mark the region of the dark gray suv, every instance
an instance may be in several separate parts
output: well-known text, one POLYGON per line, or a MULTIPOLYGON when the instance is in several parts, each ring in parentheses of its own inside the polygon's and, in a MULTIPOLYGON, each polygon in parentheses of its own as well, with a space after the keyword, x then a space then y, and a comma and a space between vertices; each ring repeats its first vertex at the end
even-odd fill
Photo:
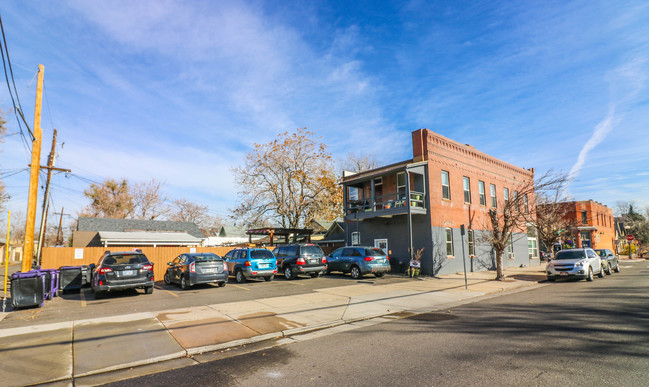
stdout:
POLYGON ((312 244, 291 244, 277 247, 272 251, 277 259, 277 270, 283 272, 286 280, 294 279, 300 274, 309 274, 312 278, 316 278, 327 269, 327 260, 324 253, 318 245, 312 244))
POLYGON ((96 299, 99 298, 106 292, 116 290, 121 290, 139 288, 144 289, 146 294, 153 294, 154 278, 153 265, 143 253, 139 251, 121 252, 114 252, 106 251, 99 260, 92 273, 91 287, 96 299))

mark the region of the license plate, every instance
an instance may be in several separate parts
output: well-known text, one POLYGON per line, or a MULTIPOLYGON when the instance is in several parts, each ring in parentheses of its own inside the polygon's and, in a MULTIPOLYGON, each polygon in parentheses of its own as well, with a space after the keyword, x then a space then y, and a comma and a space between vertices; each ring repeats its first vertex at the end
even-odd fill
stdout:
POLYGON ((317 263, 317 259, 310 259, 309 262, 310 263, 312 264, 317 263))
POLYGON ((566 276, 569 274, 566 272, 561 272, 560 275, 562 276, 566 276))
POLYGON ((260 268, 268 268, 269 266, 269 264, 265 263, 259 263, 258 266, 260 268))
POLYGON ((203 272, 206 273, 214 273, 215 271, 215 269, 213 268, 207 268, 203 269, 203 272))
POLYGON ((132 276, 136 274, 136 271, 134 270, 125 270, 123 271, 122 272, 122 276, 132 276))

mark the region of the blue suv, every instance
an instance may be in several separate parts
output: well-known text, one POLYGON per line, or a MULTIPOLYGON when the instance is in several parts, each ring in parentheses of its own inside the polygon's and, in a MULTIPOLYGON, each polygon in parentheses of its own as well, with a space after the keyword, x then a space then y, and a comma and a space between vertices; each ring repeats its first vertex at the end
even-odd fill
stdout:
POLYGON ((381 277, 391 269, 389 258, 382 249, 374 247, 354 246, 340 248, 331 253, 327 259, 327 273, 334 271, 349 272, 353 279, 359 279, 365 274, 373 274, 377 277, 381 277))
POLYGON ((230 275, 234 275, 236 283, 243 283, 250 278, 262 278, 266 281, 272 281, 277 271, 277 261, 273 253, 267 249, 257 248, 244 248, 232 250, 224 256, 230 275))

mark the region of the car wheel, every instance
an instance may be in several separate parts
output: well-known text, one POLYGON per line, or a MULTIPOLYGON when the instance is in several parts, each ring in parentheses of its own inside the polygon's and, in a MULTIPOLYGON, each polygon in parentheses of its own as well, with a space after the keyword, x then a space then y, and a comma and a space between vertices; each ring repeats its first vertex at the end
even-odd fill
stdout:
POLYGON ((350 272, 352 279, 360 279, 362 276, 360 270, 358 266, 352 266, 350 272))
POLYGON ((384 273, 375 273, 375 277, 379 278, 384 276, 384 273))
POLYGON ((274 275, 270 275, 272 276, 268 276, 264 277, 264 280, 268 282, 272 281, 274 279, 274 275))
POLYGON ((320 274, 319 272, 314 272, 316 273, 310 273, 310 277, 313 278, 317 278, 321 275, 320 274))
POLYGON ((246 282, 246 279, 241 269, 237 269, 237 270, 235 273, 235 281, 240 284, 246 282))
POLYGON ((290 280, 295 278, 294 275, 294 274, 290 266, 286 266, 284 269, 284 273, 285 279, 290 280))
POLYGON ((588 272, 587 279, 586 277, 587 281, 593 281, 593 274, 592 267, 589 267, 588 272))
POLYGON ((153 286, 149 286, 151 287, 146 287, 145 290, 145 294, 152 294, 153 292, 153 288, 154 290, 153 286))
POLYGON ((607 275, 611 275, 612 273, 611 267, 610 263, 606 266, 605 272, 607 275))
POLYGON ((167 271, 164 276, 164 283, 168 285, 172 284, 171 283, 171 278, 169 273, 167 271))
POLYGON ((180 284, 182 289, 185 290, 189 289, 189 284, 186 278, 187 277, 183 275, 181 278, 180 284))
POLYGON ((616 262, 616 266, 614 270, 617 274, 618 273, 621 271, 620 265, 619 267, 619 262, 616 262))
POLYGON ((605 276, 605 272, 603 266, 604 265, 600 265, 600 270, 598 274, 599 279, 600 278, 604 278, 605 276))

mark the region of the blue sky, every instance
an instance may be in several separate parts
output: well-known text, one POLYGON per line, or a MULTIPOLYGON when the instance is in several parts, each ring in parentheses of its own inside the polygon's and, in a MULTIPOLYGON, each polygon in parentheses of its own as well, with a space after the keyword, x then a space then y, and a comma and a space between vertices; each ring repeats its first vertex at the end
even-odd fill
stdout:
MULTIPOLYGON (((125 177, 131 181, 164 180, 168 195, 209 205, 213 215, 226 216, 237 200, 230 167, 240 165, 253 144, 271 141, 278 133, 304 126, 320 135, 336 159, 350 152, 366 152, 385 164, 412 158, 410 131, 425 127, 521 167, 534 167, 538 175, 549 169, 575 173, 576 179, 569 185, 569 194, 576 200, 592 199, 613 207, 616 201, 636 201, 639 206, 649 205, 649 89, 649 4, 645 1, 471 1, 351 2, 251 1, 106 1, 26 1, 2 2, 0 9, 17 85, 28 122, 32 123, 37 64, 45 65, 45 98, 43 108, 43 161, 49 151, 52 128, 57 128, 64 143, 56 166, 73 169, 74 177, 55 176, 52 197, 55 210, 74 214, 87 204, 82 193, 91 181, 125 177)), ((18 135, 9 135, 0 146, 0 169, 5 173, 25 168, 30 158, 18 135)), ((26 211, 28 172, 3 178, 12 197, 7 207, 16 212, 26 211)), ((0 107, 6 112, 12 108, 6 87, 0 87, 0 107)), ((17 131, 16 118, 8 114, 9 134, 17 131)))

